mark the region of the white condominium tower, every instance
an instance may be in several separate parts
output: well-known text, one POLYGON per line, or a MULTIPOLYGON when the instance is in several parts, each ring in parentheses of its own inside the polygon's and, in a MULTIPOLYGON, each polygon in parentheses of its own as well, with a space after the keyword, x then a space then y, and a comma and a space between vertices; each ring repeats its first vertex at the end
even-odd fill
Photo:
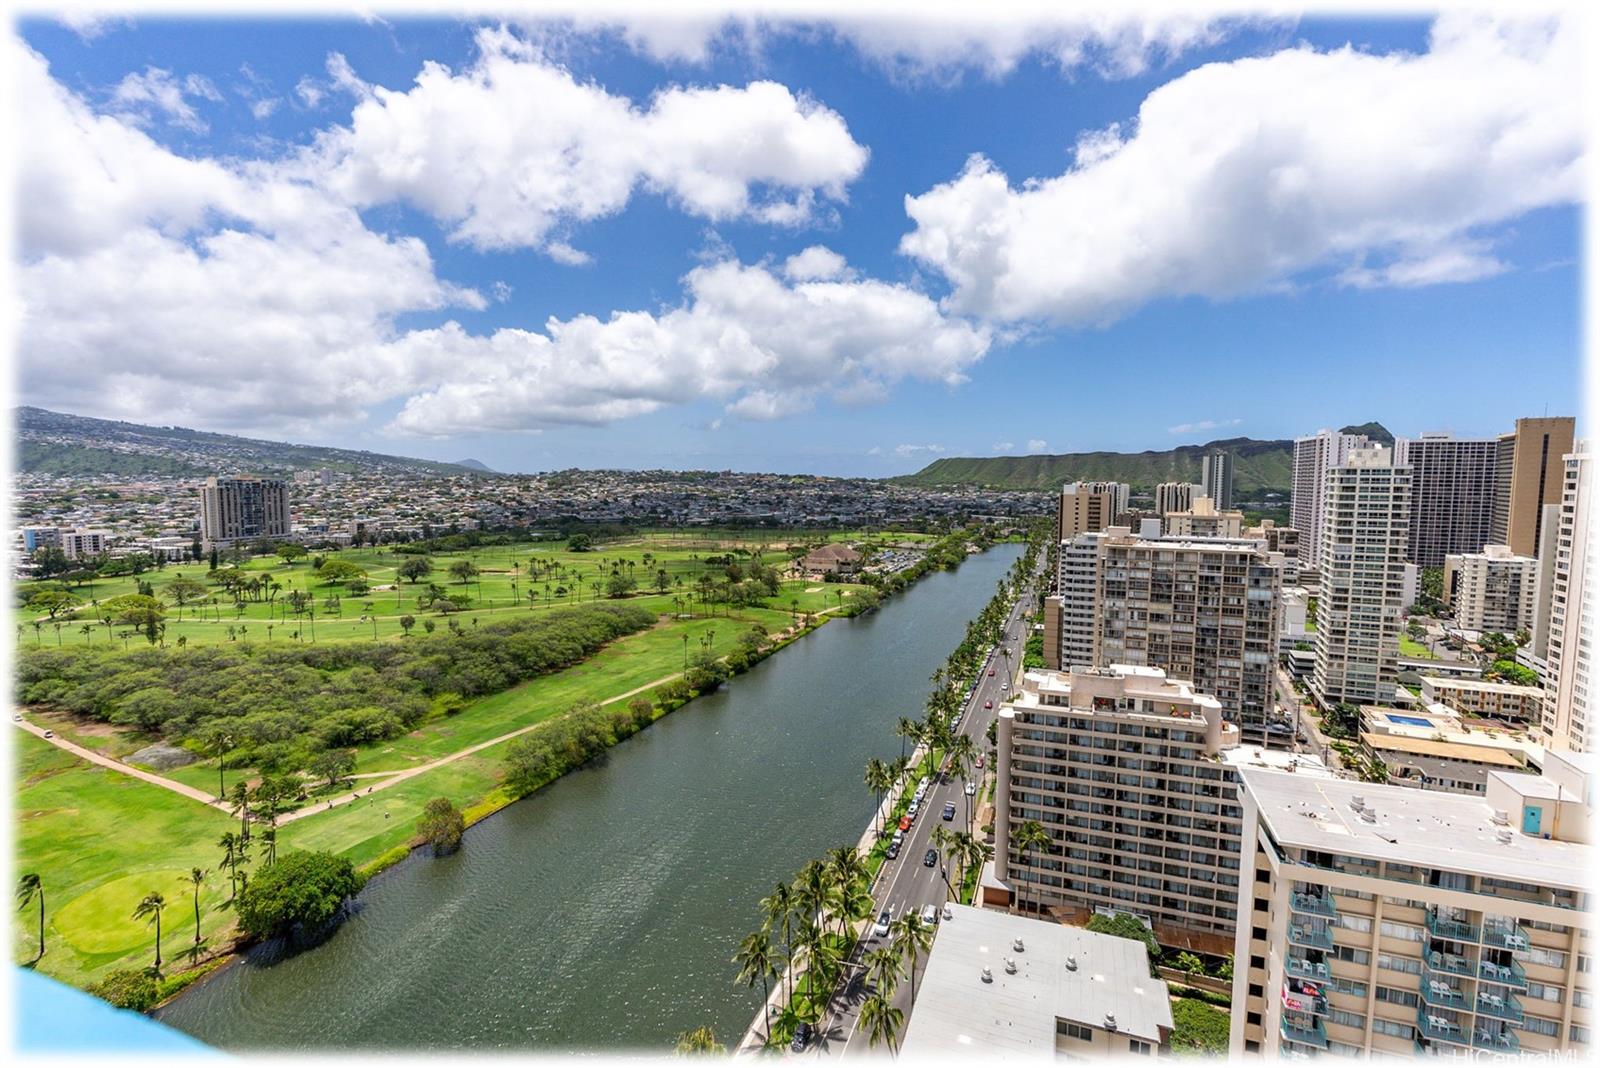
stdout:
POLYGON ((1186 511, 1190 509, 1195 498, 1203 493, 1202 488, 1196 484, 1181 482, 1165 482, 1156 486, 1154 496, 1157 514, 1163 516, 1173 512, 1186 511))
POLYGON ((1539 575, 1537 559, 1514 555, 1506 545, 1484 546, 1483 552, 1448 553, 1444 559, 1443 592, 1458 626, 1476 632, 1497 632, 1509 635, 1532 629, 1539 575))
POLYGON ((1240 915, 1236 933, 1230 1052, 1235 1057, 1361 1056, 1571 1054, 1576 1064, 1593 1056, 1592 885, 1598 859, 1587 840, 1593 760, 1550 752, 1541 775, 1494 769, 1481 796, 1243 768, 1239 776, 1243 827, 1240 915))
POLYGON ((1314 696, 1323 707, 1340 702, 1359 704, 1394 700, 1399 638, 1403 625, 1410 498, 1410 469, 1393 464, 1391 450, 1381 445, 1364 445, 1351 449, 1343 463, 1329 469, 1324 493, 1319 566, 1320 577, 1313 683, 1314 696))
POLYGON ((1593 459, 1586 442, 1579 444, 1577 452, 1564 457, 1563 480, 1549 619, 1547 670, 1549 688, 1544 714, 1545 744, 1560 749, 1591 751, 1594 743, 1594 645, 1600 620, 1596 605, 1597 561, 1597 539, 1600 533, 1593 528, 1593 459))
POLYGON ((1300 567, 1312 569, 1318 568, 1324 497, 1328 470, 1342 464, 1350 450, 1367 442, 1366 436, 1323 429, 1310 436, 1296 439, 1294 443, 1291 508, 1291 525, 1300 532, 1300 567))
POLYGON ((1232 453, 1224 451, 1217 451, 1206 455, 1202 461, 1202 492, 1211 499, 1218 510, 1225 511, 1232 509, 1233 505, 1234 457, 1232 453))
POLYGON ((1419 567, 1442 567, 1446 555, 1454 553, 1476 553, 1491 543, 1497 482, 1498 439, 1458 439, 1443 433, 1431 433, 1415 439, 1396 439, 1394 463, 1412 468, 1411 519, 1407 559, 1419 567))

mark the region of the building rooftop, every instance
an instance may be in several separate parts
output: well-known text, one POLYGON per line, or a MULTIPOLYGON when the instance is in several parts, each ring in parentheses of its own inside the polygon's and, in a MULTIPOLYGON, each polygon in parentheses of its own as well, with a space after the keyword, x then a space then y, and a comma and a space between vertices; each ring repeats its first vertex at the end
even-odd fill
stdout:
MULTIPOLYGON (((1352 855, 1575 890, 1587 890, 1597 858, 1589 845, 1512 833, 1509 841, 1501 841, 1496 833, 1506 829, 1492 822, 1492 809, 1483 799, 1473 796, 1245 768, 1240 771, 1241 787, 1255 802, 1270 833, 1281 847, 1352 855), (1351 804, 1359 796, 1376 818, 1369 824, 1351 804)), ((1517 775, 1518 784, 1534 777, 1517 775)))
POLYGON ((1251 768, 1274 770, 1295 774, 1317 776, 1328 776, 1333 775, 1320 758, 1310 753, 1298 753, 1251 744, 1240 745, 1225 749, 1219 755, 1223 762, 1240 769, 1251 768))
POLYGON ((1507 748, 1488 744, 1476 745, 1463 742, 1417 737, 1410 735, 1361 732, 1361 741, 1374 750, 1492 765, 1512 769, 1524 767, 1523 762, 1511 754, 1507 748))
POLYGON ((957 1053, 1054 1057, 1057 1019, 1107 1030, 1109 1016, 1119 1033, 1154 1043, 1173 1025, 1167 984, 1151 976, 1143 943, 1021 916, 951 904, 951 919, 941 922, 907 1027, 901 1055, 914 1061, 957 1053), (1007 974, 1007 958, 1015 962, 1016 974, 1007 974), (981 969, 991 968, 991 981, 984 981, 981 969), (1023 949, 1015 949, 1016 938, 1022 939, 1023 949))

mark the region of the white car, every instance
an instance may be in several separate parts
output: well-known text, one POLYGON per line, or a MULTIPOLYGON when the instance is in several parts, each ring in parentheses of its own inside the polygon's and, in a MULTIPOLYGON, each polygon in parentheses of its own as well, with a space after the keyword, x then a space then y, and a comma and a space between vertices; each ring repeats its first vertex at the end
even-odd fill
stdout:
POLYGON ((875 935, 881 937, 888 935, 890 928, 890 922, 891 918, 889 910, 885 909, 879 913, 873 930, 875 935))
POLYGON ((896 844, 902 843, 904 839, 904 831, 897 829, 893 832, 892 842, 896 844))
POLYGON ((920 914, 920 919, 923 924, 928 925, 932 925, 938 923, 938 911, 934 904, 928 904, 923 907, 920 914))
POLYGON ((972 782, 969 782, 965 784, 964 792, 966 796, 974 796, 976 791, 976 784, 972 782))

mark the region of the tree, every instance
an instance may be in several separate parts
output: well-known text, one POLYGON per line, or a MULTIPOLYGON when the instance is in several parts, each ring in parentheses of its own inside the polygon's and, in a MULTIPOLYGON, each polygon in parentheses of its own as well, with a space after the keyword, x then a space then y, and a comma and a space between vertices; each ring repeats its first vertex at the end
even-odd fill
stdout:
POLYGON ((889 1045, 892 1054, 895 1050, 896 1038, 903 1022, 903 1011, 893 1005, 888 996, 875 992, 862 1003, 858 1022, 867 1032, 869 1045, 874 1046, 884 1043, 889 1045))
POLYGON ((275 554, 282 559, 286 565, 292 566, 296 560, 307 555, 307 550, 301 545, 286 542, 276 545, 275 554))
POLYGON ((19 878, 16 894, 19 910, 27 907, 37 897, 39 912, 38 928, 38 952, 35 960, 42 959, 46 952, 45 939, 45 894, 41 877, 35 873, 26 873, 19 878))
POLYGON ((1174 966, 1177 970, 1191 975, 1204 973, 1204 966, 1201 958, 1192 952, 1185 951, 1177 954, 1174 960, 1174 966))
POLYGON ((430 558, 426 556, 415 556, 407 559, 399 564, 396 570, 397 576, 413 585, 433 572, 433 564, 430 558))
POLYGON ((445 856, 457 850, 462 842, 465 827, 463 815, 449 799, 441 797, 428 801, 418 822, 418 832, 425 842, 430 845, 434 856, 445 856))
POLYGON ((201 918, 200 911, 199 897, 200 889, 207 876, 207 871, 198 867, 194 867, 185 879, 192 884, 195 926, 194 945, 197 954, 202 941, 200 922, 201 918))
POLYGON ((592 550, 592 539, 589 534, 579 533, 571 536, 568 541, 568 549, 573 552, 586 552, 592 550))
POLYGON ((727 1051, 717 1040, 711 1028, 706 1025, 679 1034, 675 1043, 675 1054, 682 1056, 701 1054, 722 1054, 727 1051))
POLYGON ((362 882, 349 859, 328 852, 290 852, 276 864, 260 871, 238 894, 239 927, 251 936, 261 938, 287 936, 298 927, 310 930, 319 929, 340 914, 347 899, 359 891, 362 882))
POLYGON ((147 919, 147 924, 153 924, 155 929, 155 950, 154 969, 158 973, 162 964, 161 949, 161 915, 166 903, 164 897, 158 892, 150 892, 139 904, 132 915, 136 919, 147 919))
POLYGON ((69 611, 82 603, 78 597, 64 589, 45 589, 32 594, 24 607, 35 612, 45 612, 53 622, 62 612, 69 611))
POLYGON ((1159 946, 1152 931, 1137 919, 1125 913, 1117 913, 1111 916, 1096 913, 1085 926, 1087 930, 1129 939, 1140 942, 1145 946, 1149 960, 1153 963, 1159 956, 1159 946))
POLYGON ((247 859, 245 850, 237 836, 231 832, 225 832, 219 840, 218 845, 225 850, 221 863, 230 872, 230 901, 232 901, 237 893, 239 876, 238 866, 247 859))
POLYGON ((408 614, 400 616, 399 624, 402 628, 403 632, 408 636, 417 622, 414 616, 408 614))
POLYGON ((911 1001, 915 1003, 916 985, 916 973, 919 956, 931 948, 934 935, 933 928, 923 922, 916 910, 908 908, 905 912, 892 926, 892 945, 908 962, 907 974, 911 982, 911 1001))
POLYGON ((461 559, 451 563, 447 569, 449 574, 460 584, 465 584, 478 574, 480 569, 471 560, 461 559))
POLYGON ((356 755, 354 750, 330 749, 319 753, 312 758, 308 769, 316 776, 327 779, 328 787, 336 788, 340 780, 353 772, 356 765, 356 755))
POLYGON ((891 999, 897 987, 899 980, 904 977, 904 965, 901 957, 892 946, 884 945, 868 953, 865 958, 865 973, 875 992, 887 999, 891 999))
MULTIPOLYGON (((1012 849, 1018 856, 1022 864, 1026 864, 1027 857, 1039 848, 1048 848, 1052 840, 1038 821, 1028 820, 1013 830, 1010 844, 1012 849)), ((1021 897, 1021 883, 1032 880, 1019 880, 1019 905, 1021 897)))
POLYGON ((637 586, 636 581, 627 574, 620 572, 614 572, 608 579, 606 588, 609 597, 616 598, 624 597, 633 591, 637 586))
POLYGON ((178 606, 180 611, 179 618, 182 619, 182 609, 189 603, 204 599, 209 593, 208 586, 198 581, 179 574, 165 587, 165 592, 178 606))
POLYGON ((1538 675, 1532 670, 1512 660, 1506 659, 1497 659, 1484 673, 1484 678, 1489 680, 1498 679, 1511 684, 1530 687, 1539 685, 1538 675))
POLYGON ((153 1008, 160 1001, 161 983, 146 969, 122 969, 114 972, 88 989, 90 993, 116 1007, 137 1012, 145 1012, 153 1008))
POLYGON ((358 566, 347 561, 331 559, 323 562, 316 570, 319 578, 324 585, 345 584, 366 578, 366 571, 358 566))
MULTIPOLYGON (((735 982, 752 988, 759 981, 762 991, 762 1005, 766 1005, 769 999, 769 981, 779 973, 768 929, 764 928, 747 935, 742 941, 732 961, 739 967, 735 982)), ((767 1025, 763 1040, 770 1040, 770 1024, 767 1025)), ((762 1013, 765 1021, 767 1013, 762 1013)))

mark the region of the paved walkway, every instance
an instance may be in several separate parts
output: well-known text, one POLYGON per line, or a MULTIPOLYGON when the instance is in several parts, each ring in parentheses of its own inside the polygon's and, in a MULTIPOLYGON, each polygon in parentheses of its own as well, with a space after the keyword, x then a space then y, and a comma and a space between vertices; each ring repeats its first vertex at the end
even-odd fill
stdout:
POLYGON ((90 762, 122 773, 149 783, 172 791, 232 815, 234 811, 230 805, 218 801, 208 792, 130 765, 62 738, 51 730, 25 719, 14 722, 16 726, 37 736, 55 746, 90 762), (51 737, 44 737, 51 732, 51 737))

